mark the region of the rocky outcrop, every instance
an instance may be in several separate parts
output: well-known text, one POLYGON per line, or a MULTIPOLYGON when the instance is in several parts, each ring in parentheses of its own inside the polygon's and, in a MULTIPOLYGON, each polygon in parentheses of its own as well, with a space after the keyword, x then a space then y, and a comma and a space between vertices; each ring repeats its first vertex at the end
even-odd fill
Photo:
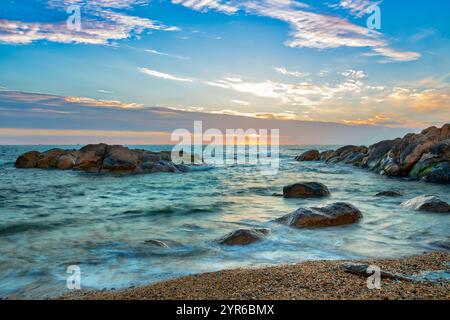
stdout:
POLYGON ((320 153, 319 159, 328 163, 344 163, 368 169, 380 174, 395 177, 408 177, 412 179, 420 179, 427 182, 446 184, 450 184, 450 124, 445 124, 442 128, 432 127, 428 128, 417 134, 408 134, 402 138, 382 141, 370 146, 369 148, 356 146, 346 146, 334 151, 330 150, 320 153))
POLYGON ((330 192, 328 188, 323 184, 316 182, 306 182, 302 183, 299 183, 284 187, 283 190, 283 196, 286 198, 311 198, 329 196, 330 192))
POLYGON ((403 193, 397 191, 389 190, 390 191, 385 191, 377 193, 375 196, 380 197, 399 197, 403 196, 403 193))
POLYGON ((274 221, 293 227, 300 228, 315 228, 326 227, 350 224, 357 222, 362 218, 362 212, 350 204, 339 202, 341 203, 335 203, 322 208, 301 208, 291 213, 274 221))
POLYGON ((295 160, 300 161, 319 161, 320 159, 320 154, 318 150, 310 150, 296 157, 295 160))
POLYGON ((269 229, 240 229, 232 232, 226 235, 217 241, 219 244, 232 246, 237 245, 248 245, 256 242, 261 240, 271 233, 269 229))
POLYGON ((79 150, 74 150, 52 149, 42 153, 35 151, 28 152, 18 157, 15 164, 16 168, 38 168, 43 169, 78 170, 90 173, 144 173, 167 172, 184 172, 189 171, 189 166, 185 165, 177 165, 171 162, 171 152, 152 152, 144 150, 132 149, 119 145, 93 144, 84 147, 79 150))
POLYGON ((446 213, 450 212, 450 205, 444 201, 442 201, 439 197, 428 195, 420 196, 409 200, 402 203, 403 207, 412 209, 418 211, 430 212, 441 213, 446 213))

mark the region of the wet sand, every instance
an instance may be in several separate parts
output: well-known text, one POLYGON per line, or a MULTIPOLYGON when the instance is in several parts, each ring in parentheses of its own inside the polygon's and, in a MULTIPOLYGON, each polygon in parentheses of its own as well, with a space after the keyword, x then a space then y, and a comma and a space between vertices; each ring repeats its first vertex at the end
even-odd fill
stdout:
MULTIPOLYGON (((335 300, 346 299, 383 299, 429 299, 450 300, 450 281, 415 281, 381 278, 381 289, 368 289, 366 276, 352 274, 345 271, 342 266, 345 261, 308 261, 297 264, 253 269, 239 269, 194 275, 135 288, 113 291, 95 291, 66 295, 61 299, 81 299, 94 300, 98 299, 115 300, 181 300, 185 299, 192 300, 206 299, 219 300, 229 299, 234 300, 275 300, 298 299, 302 300, 331 299, 335 300)), ((450 254, 443 252, 435 252, 403 259, 381 260, 360 260, 352 262, 379 266, 382 271, 411 276, 431 271, 449 270, 450 254)))

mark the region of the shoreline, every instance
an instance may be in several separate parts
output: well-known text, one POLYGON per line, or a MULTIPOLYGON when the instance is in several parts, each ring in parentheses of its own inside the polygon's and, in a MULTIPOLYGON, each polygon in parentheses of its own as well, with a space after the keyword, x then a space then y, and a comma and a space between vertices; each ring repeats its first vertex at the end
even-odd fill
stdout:
POLYGON ((446 280, 427 281, 417 279, 409 280, 394 278, 384 276, 384 272, 410 277, 430 272, 443 271, 450 272, 450 252, 433 252, 400 259, 325 260, 307 261, 295 264, 256 268, 235 269, 192 275, 134 288, 106 291, 82 291, 75 293, 70 293, 57 298, 64 300, 293 300, 417 300, 450 300, 450 282, 447 275, 446 280), (343 267, 343 262, 361 263, 378 266, 382 272, 380 289, 368 289, 366 275, 360 275, 347 272, 343 267))

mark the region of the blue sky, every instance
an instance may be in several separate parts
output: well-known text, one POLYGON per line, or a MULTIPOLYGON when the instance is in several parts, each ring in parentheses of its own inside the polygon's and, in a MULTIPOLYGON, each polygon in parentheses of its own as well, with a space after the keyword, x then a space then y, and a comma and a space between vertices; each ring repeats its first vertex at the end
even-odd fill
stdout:
MULTIPOLYGON (((50 119, 57 114, 59 123, 72 123, 73 112, 80 113, 87 106, 101 117, 106 108, 126 110, 123 117, 136 118, 137 109, 157 107, 182 112, 199 112, 211 115, 232 115, 260 119, 329 122, 355 126, 373 125, 400 128, 421 128, 431 125, 439 125, 450 120, 450 23, 448 17, 449 1, 348 0, 306 1, 276 0, 245 1, 227 0, 73 0, 5 1, 0 3, 0 103, 0 127, 29 129, 46 127, 54 129, 42 114, 50 119), (35 108, 23 109, 21 102, 30 101, 31 93, 58 95, 62 103, 49 105, 37 97, 35 108), (81 31, 67 29, 67 8, 71 5, 79 5, 81 14, 81 31), (381 30, 369 30, 365 24, 370 15, 365 10, 375 4, 381 9, 381 30), (30 121, 22 123, 18 115, 28 111, 30 121), (74 110, 57 113, 68 106, 74 110), (15 105, 11 103, 11 97, 17 100, 15 105)), ((129 123, 126 130, 136 130, 129 123)))

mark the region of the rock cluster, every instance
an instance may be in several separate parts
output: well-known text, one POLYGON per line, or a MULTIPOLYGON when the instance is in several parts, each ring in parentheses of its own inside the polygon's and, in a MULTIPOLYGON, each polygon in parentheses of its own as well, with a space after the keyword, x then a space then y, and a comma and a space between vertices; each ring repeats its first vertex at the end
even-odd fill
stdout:
MULTIPOLYGON (((336 150, 330 150, 320 153, 318 160, 324 161, 328 163, 344 163, 368 169, 381 174, 394 177, 408 177, 414 179, 420 179, 427 182, 446 184, 450 184, 450 124, 445 124, 442 128, 432 127, 428 128, 417 134, 407 134, 405 137, 392 140, 387 140, 379 142, 367 148, 362 146, 346 146, 336 150)), ((295 158, 300 161, 305 161, 310 158, 309 155, 314 154, 316 150, 312 150, 295 158)))
POLYGON ((92 144, 84 147, 79 150, 73 150, 53 149, 43 152, 34 151, 28 152, 18 157, 15 164, 16 168, 32 168, 49 169, 72 170, 79 170, 90 173, 124 173, 128 174, 139 173, 170 172, 189 171, 189 167, 185 165, 176 165, 171 160, 171 152, 153 152, 137 149, 130 149, 121 145, 92 144))

